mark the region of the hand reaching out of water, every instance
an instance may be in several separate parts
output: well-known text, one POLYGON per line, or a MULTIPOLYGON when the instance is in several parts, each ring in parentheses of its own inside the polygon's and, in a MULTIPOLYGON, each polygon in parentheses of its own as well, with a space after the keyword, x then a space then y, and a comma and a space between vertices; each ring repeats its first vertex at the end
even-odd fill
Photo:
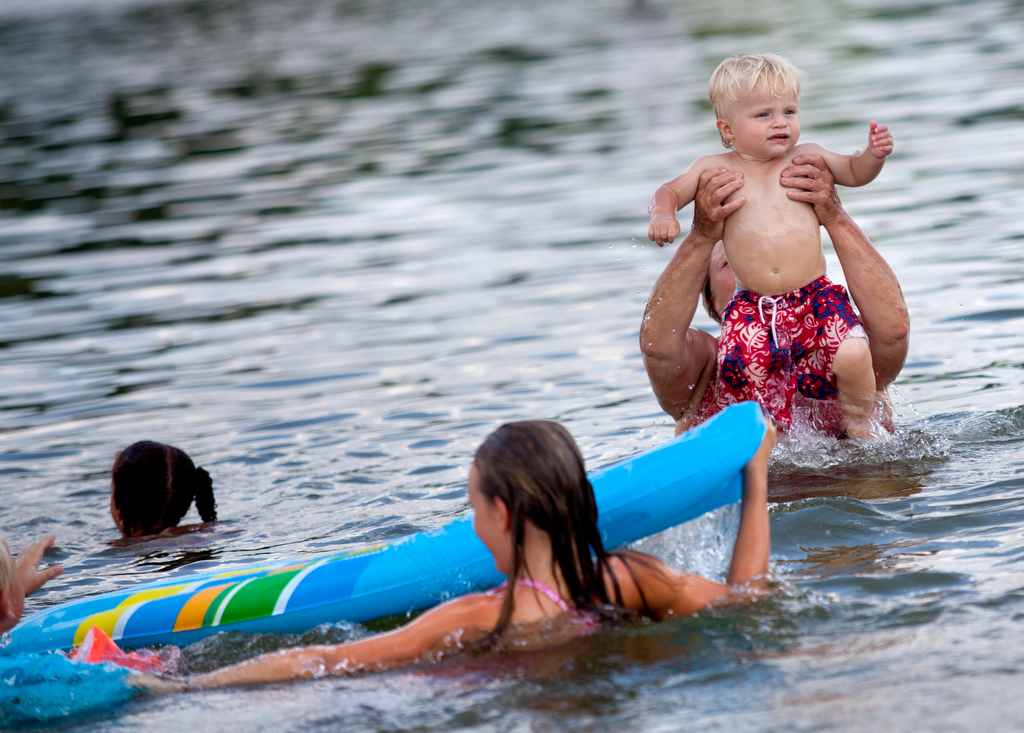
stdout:
POLYGON ((57 564, 45 567, 40 572, 37 568, 46 549, 53 547, 56 536, 52 534, 22 549, 19 553, 15 564, 26 596, 33 594, 47 582, 61 575, 63 571, 62 565, 57 564))

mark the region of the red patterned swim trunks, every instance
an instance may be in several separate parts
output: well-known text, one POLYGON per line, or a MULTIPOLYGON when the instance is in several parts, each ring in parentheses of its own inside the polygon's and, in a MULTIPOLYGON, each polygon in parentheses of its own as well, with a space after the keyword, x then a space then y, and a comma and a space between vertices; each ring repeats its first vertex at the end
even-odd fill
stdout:
POLYGON ((812 400, 835 400, 837 391, 832 365, 838 346, 850 335, 866 337, 844 287, 833 283, 824 276, 797 290, 775 297, 761 296, 751 291, 738 291, 725 309, 717 357, 718 384, 715 393, 715 412, 731 404, 748 400, 755 400, 784 428, 791 427, 793 399, 798 393, 812 400))

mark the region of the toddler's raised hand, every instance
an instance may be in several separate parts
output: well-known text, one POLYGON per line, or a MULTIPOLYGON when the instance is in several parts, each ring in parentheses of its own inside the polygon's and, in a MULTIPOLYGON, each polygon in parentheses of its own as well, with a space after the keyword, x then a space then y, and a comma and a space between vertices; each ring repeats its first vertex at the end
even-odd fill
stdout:
POLYGON ((873 119, 870 124, 868 149, 875 158, 882 159, 886 157, 892 153, 894 148, 893 137, 889 129, 886 125, 878 125, 873 119))

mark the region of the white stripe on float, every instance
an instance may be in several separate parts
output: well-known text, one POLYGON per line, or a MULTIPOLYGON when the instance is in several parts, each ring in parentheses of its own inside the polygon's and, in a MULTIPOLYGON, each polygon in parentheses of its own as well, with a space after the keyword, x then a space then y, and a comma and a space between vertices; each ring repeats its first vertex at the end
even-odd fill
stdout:
POLYGON ((111 638, 112 640, 117 641, 122 638, 125 626, 135 611, 147 603, 147 601, 142 601, 128 607, 118 618, 115 624, 111 638))
POLYGON ((258 578, 251 578, 242 582, 230 591, 220 605, 216 614, 212 626, 219 626, 222 616, 228 605, 235 595, 245 586, 257 579, 258 578))
POLYGON ((293 577, 281 592, 275 604, 275 606, 271 615, 278 615, 284 612, 292 594, 301 582, 312 572, 335 558, 332 556, 315 563, 305 568, 293 577))

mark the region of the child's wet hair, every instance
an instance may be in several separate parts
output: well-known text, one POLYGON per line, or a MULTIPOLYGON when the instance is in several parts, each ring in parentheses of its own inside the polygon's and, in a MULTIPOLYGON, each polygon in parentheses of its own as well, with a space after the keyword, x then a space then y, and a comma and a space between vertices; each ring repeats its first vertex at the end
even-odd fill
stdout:
POLYGON ((139 441, 125 448, 116 455, 112 471, 112 492, 113 502, 120 514, 124 535, 130 537, 149 535, 177 525, 187 512, 194 500, 203 522, 216 521, 216 508, 210 476, 205 469, 195 466, 187 454, 175 447, 152 441, 139 441))
MULTIPOLYGON (((552 421, 524 421, 505 424, 489 436, 477 450, 474 465, 479 473, 482 492, 490 502, 499 497, 509 509, 513 539, 512 567, 508 577, 508 587, 513 588, 524 572, 524 531, 527 518, 551 537, 553 557, 560 569, 572 602, 577 609, 591 609, 611 602, 605 583, 608 559, 597 525, 597 505, 578 446, 565 428, 552 421)), ((513 610, 513 592, 507 592, 501 616, 491 638, 496 638, 507 626, 513 610)), ((618 583, 611 574, 616 597, 613 601, 621 606, 622 600, 618 583)))
MULTIPOLYGON (((777 99, 790 94, 799 97, 801 89, 801 79, 806 75, 787 59, 777 54, 757 54, 738 57, 730 57, 723 61, 712 74, 709 84, 708 96, 717 119, 725 119, 725 109, 727 101, 736 101, 740 95, 755 89, 760 89, 777 99)), ((731 149, 733 144, 723 136, 722 141, 724 146, 731 149)))
POLYGON ((10 584, 12 574, 14 570, 12 561, 13 559, 2 533, 0 533, 0 590, 8 588, 10 584))

